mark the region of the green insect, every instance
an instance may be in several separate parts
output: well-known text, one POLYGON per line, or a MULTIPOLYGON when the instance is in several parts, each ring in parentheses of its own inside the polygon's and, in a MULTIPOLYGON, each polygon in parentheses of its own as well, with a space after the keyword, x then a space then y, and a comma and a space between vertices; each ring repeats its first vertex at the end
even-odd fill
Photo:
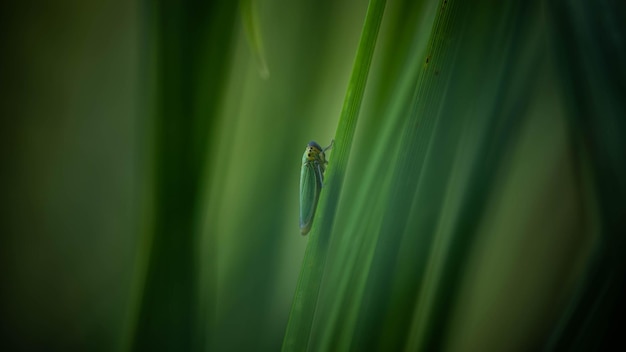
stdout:
POLYGON ((319 144, 313 141, 309 142, 302 158, 302 162, 300 184, 300 229, 302 235, 306 235, 311 229, 321 189, 323 185, 323 178, 327 162, 325 152, 333 146, 334 139, 329 146, 322 149, 319 144))

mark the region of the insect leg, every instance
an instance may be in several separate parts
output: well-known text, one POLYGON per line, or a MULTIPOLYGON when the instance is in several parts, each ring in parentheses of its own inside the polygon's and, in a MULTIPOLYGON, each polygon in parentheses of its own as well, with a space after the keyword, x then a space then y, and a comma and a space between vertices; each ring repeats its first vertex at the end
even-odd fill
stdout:
POLYGON ((325 150, 331 149, 334 144, 334 140, 335 139, 331 140, 331 144, 323 149, 322 152, 324 153, 327 151, 325 150))

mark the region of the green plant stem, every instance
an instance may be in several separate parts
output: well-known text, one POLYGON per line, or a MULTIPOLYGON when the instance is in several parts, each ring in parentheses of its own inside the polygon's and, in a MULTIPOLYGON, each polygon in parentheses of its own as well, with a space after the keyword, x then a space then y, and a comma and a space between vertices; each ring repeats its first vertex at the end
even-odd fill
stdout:
POLYGON ((383 17, 386 0, 370 0, 351 76, 335 136, 335 145, 326 175, 325 187, 322 193, 318 211, 319 217, 317 223, 313 227, 307 247, 283 343, 283 351, 304 350, 308 345, 310 333, 315 312, 320 285, 323 276, 331 230, 333 226, 338 202, 344 180, 351 147, 372 59, 381 22, 383 17))

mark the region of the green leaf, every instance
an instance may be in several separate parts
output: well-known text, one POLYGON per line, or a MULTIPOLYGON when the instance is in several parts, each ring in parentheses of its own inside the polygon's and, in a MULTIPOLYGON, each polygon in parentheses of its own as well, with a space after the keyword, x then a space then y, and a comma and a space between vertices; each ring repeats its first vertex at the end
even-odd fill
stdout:
POLYGON ((311 326, 313 322, 319 289, 324 271, 330 235, 334 222, 337 205, 340 196, 355 130, 381 22, 382 22, 386 0, 372 0, 369 4, 359 45, 336 133, 332 157, 326 172, 326 180, 320 199, 317 225, 314 223, 305 254, 288 324, 283 344, 283 350, 289 351, 306 349, 309 343, 311 326))

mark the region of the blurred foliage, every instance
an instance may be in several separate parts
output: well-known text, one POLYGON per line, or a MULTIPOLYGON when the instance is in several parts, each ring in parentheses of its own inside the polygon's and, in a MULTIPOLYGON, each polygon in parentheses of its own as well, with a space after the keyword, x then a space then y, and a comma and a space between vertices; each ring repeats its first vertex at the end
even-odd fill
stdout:
POLYGON ((387 0, 353 139, 338 120, 351 93, 350 73, 365 62, 356 56, 368 5, 366 1, 303 0, 181 1, 4 2, 0 5, 1 163, 2 204, 0 222, 0 328, 6 350, 349 350, 607 350, 612 342, 625 347, 618 328, 624 325, 626 198, 626 4, 612 0, 456 1, 387 0), (340 148, 329 153, 328 183, 339 173, 342 180, 325 186, 312 233, 302 238, 298 226, 298 181, 302 150, 311 139, 325 145, 334 137, 340 148), (304 258, 307 244, 320 244, 314 262, 304 258), (299 336, 283 347, 291 329, 299 336))

